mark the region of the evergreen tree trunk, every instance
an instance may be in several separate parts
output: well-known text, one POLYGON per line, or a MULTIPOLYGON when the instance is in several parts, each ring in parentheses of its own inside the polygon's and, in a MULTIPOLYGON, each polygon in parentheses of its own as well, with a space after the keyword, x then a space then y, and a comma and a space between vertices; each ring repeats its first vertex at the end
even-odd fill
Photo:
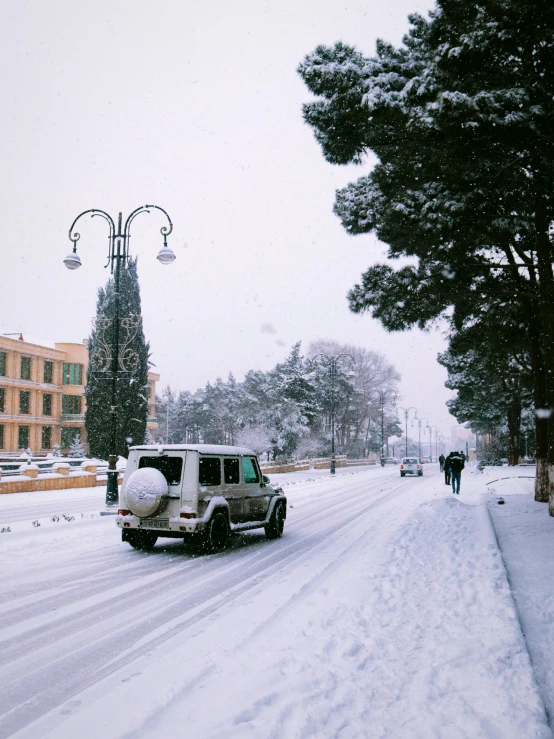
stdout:
MULTIPOLYGON (((544 401, 539 410, 539 415, 544 414, 547 418, 537 420, 537 432, 539 425, 544 427, 544 437, 542 453, 545 453, 546 468, 541 472, 541 501, 549 501, 549 514, 554 516, 554 379, 552 371, 554 364, 554 277, 552 270, 551 246, 549 235, 549 220, 546 207, 546 195, 552 188, 551 179, 543 174, 540 165, 536 167, 535 176, 538 184, 535 194, 535 219, 537 262, 539 281, 539 317, 543 360, 541 364, 542 376, 541 386, 544 387, 544 401)), ((537 486, 539 483, 539 473, 537 464, 537 486)))

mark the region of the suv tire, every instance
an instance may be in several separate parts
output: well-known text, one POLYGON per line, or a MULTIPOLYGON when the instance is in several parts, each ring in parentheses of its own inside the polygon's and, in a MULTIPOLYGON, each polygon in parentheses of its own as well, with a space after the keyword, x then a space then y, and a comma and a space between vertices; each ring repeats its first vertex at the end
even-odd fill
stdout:
POLYGON ((221 511, 217 511, 211 517, 204 534, 203 548, 209 553, 216 553, 224 550, 227 545, 229 538, 229 526, 227 516, 221 511))
POLYGON ((127 539, 128 542, 134 549, 148 551, 152 550, 158 538, 157 534, 149 531, 135 531, 131 532, 134 535, 129 535, 127 539))
POLYGON ((284 506, 282 502, 278 502, 275 506, 269 522, 264 528, 267 539, 276 539, 281 537, 283 533, 285 516, 284 506))

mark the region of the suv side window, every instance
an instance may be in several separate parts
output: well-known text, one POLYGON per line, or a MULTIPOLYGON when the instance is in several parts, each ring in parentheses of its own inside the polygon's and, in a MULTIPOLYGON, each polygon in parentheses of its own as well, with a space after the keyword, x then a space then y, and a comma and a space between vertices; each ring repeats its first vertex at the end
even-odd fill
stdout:
POLYGON ((203 486, 221 486, 221 462, 219 458, 215 457, 200 457, 199 462, 199 484, 203 486))
POLYGON ((255 483, 260 481, 259 473, 258 472, 257 466, 253 458, 243 457, 242 462, 244 478, 244 484, 255 483))
POLYGON ((165 477, 169 485, 178 485, 180 482, 183 464, 183 460, 179 457, 157 456, 142 456, 139 461, 138 469, 145 468, 145 467, 158 469, 165 477))
POLYGON ((226 485, 233 484, 240 484, 240 467, 238 458, 224 458, 224 480, 226 485))

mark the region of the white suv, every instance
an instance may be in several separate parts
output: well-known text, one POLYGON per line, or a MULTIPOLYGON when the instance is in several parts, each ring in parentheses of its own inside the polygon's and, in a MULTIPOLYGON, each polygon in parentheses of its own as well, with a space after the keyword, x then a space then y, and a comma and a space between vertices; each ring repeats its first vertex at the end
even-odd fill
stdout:
POLYGON ((261 475, 256 454, 239 446, 200 445, 159 445, 137 446, 130 449, 126 470, 119 495, 119 508, 116 522, 122 531, 122 539, 138 549, 152 549, 158 537, 185 538, 192 536, 200 538, 207 551, 214 552, 224 549, 231 533, 263 527, 268 538, 277 538, 282 535, 286 513, 287 500, 281 489, 272 487, 267 477, 261 475))

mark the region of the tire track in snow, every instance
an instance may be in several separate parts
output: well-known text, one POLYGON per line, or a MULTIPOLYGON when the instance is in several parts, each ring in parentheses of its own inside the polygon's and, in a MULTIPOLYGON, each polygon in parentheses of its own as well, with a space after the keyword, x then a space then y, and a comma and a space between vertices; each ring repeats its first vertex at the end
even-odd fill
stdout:
MULTIPOLYGON (((33 608, 26 605, 23 612, 15 611, 3 619, 3 629, 16 624, 20 627, 14 636, 0 640, 4 665, 12 660, 26 655, 22 651, 21 640, 24 635, 26 652, 34 653, 59 630, 59 623, 71 618, 71 628, 75 632, 84 630, 109 616, 114 607, 120 605, 122 585, 112 570, 107 576, 112 586, 106 591, 105 582, 87 587, 86 598, 82 594, 79 583, 63 600, 58 593, 50 601, 35 603, 33 608), (54 608, 57 614, 50 617, 50 623, 45 624, 43 613, 54 608), (106 592, 106 598, 101 602, 94 604, 94 595, 99 592, 106 592), (76 612, 70 606, 82 604, 83 614, 76 612), (33 628, 33 617, 40 622, 33 628)), ((163 563, 154 553, 147 555, 152 566, 146 571, 142 568, 140 560, 144 561, 144 553, 128 552, 140 558, 139 564, 125 582, 125 611, 144 603, 145 589, 149 599, 155 602, 154 609, 158 611, 166 598, 173 601, 180 585, 185 584, 187 591, 196 586, 206 587, 206 569, 214 571, 217 577, 226 577, 239 568, 242 572, 242 562, 237 562, 235 557, 205 558, 176 563, 172 560, 163 563), (129 587, 132 580, 136 581, 136 593, 129 587), (222 567, 222 558, 229 561, 222 567), (156 581, 152 582, 152 575, 156 576, 156 581), (163 573, 159 565, 163 564, 163 573)), ((300 527, 305 538, 313 526, 326 529, 330 526, 326 518, 344 505, 342 497, 332 506, 328 504, 325 509, 325 520, 320 521, 321 511, 306 514, 286 528, 292 532, 300 527), (316 521, 308 524, 315 517, 316 521)), ((265 557, 272 557, 276 545, 267 543, 263 535, 257 535, 255 546, 264 545, 265 557)), ((350 514, 358 516, 358 509, 350 505, 350 514)), ((243 550, 240 554, 241 559, 253 555, 243 550)), ((366 503, 363 499, 357 504, 364 508, 366 503)), ((264 561, 258 555, 257 562, 264 561)))
MULTIPOLYGON (((179 619, 178 623, 148 642, 147 649, 164 642, 245 595, 250 590, 266 583, 268 574, 290 567, 300 555, 308 553, 321 542, 321 534, 339 532, 360 516, 406 492, 411 486, 404 481, 376 499, 359 501, 355 509, 351 506, 340 518, 335 514, 330 522, 327 505, 322 511, 309 513, 287 526, 287 530, 301 529, 303 533, 298 540, 285 536, 276 547, 274 542, 262 557, 257 546, 249 546, 235 553, 247 555, 238 557, 237 578, 230 586, 225 580, 232 568, 226 567, 221 572, 221 561, 226 555, 205 558, 214 564, 209 570, 217 570, 214 577, 206 581, 206 571, 199 573, 196 585, 186 598, 179 598, 172 583, 171 597, 178 600, 161 613, 155 597, 153 605, 143 610, 141 618, 129 629, 127 611, 134 620, 140 613, 135 609, 127 609, 125 600, 116 599, 121 608, 112 615, 117 621, 115 633, 103 634, 84 645, 76 645, 62 656, 57 655, 42 667, 33 671, 28 664, 24 666, 25 672, 9 685, 3 685, 4 704, 13 706, 0 723, 0 732, 11 732, 24 726, 87 687, 144 654, 145 645, 133 650, 134 645, 146 634, 175 618, 179 619), (125 649, 126 654, 114 660, 114 655, 121 655, 125 649), (198 599, 202 595, 204 600, 199 606, 198 599), (191 615, 183 617, 189 610, 191 615)), ((150 599, 151 593, 147 590, 136 594, 142 601, 150 599)), ((367 483, 360 482, 360 489, 367 496, 367 483)), ((385 481, 378 480, 370 487, 387 485, 385 481)), ((334 505, 344 507, 343 499, 338 499, 334 505)), ((100 626, 106 625, 103 618, 100 626)))
MULTIPOLYGON (((127 580, 146 577, 150 574, 164 570, 172 570, 175 563, 138 552, 119 547, 107 557, 101 552, 98 563, 91 565, 89 553, 81 555, 71 562, 71 568, 76 574, 68 585, 67 593, 61 596, 59 579, 52 577, 49 567, 49 575, 41 579, 40 583, 32 583, 26 586, 23 595, 31 594, 35 597, 37 589, 45 591, 43 600, 33 599, 33 605, 26 604, 19 608, 15 599, 19 593, 7 592, 3 598, 9 605, 3 612, 11 612, 0 624, 4 628, 12 623, 17 623, 40 616, 45 610, 60 611, 63 607, 83 599, 78 589, 86 582, 89 595, 109 591, 106 586, 119 578, 123 567, 129 569, 125 576, 127 580), (98 580, 91 586, 90 579, 96 576, 98 580), (52 596, 47 593, 48 589, 56 591, 52 596), (144 557, 152 557, 147 562, 144 557)), ((335 487, 323 494, 316 490, 317 496, 296 504, 295 514, 287 519, 287 531, 297 523, 301 525, 313 515, 317 515, 322 503, 335 497, 337 501, 327 504, 326 512, 329 513, 344 504, 344 496, 343 485, 337 491, 335 487)), ((356 486, 348 493, 364 496, 378 488, 382 490, 383 480, 375 480, 368 486, 366 482, 358 481, 356 486)), ((60 564, 58 570, 67 572, 68 565, 60 564)), ((153 553, 159 555, 160 547, 153 553)), ((172 548, 172 544, 166 544, 167 548, 172 548)), ((7 582, 4 587, 10 587, 7 582)))

